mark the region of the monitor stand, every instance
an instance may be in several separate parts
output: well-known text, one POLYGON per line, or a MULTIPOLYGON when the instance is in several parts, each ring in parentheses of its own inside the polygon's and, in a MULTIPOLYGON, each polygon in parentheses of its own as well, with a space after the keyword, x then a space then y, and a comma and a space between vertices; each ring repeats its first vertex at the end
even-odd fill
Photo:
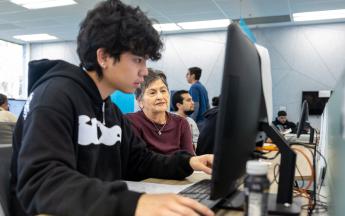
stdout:
MULTIPOLYGON (((260 123, 260 131, 264 131, 269 138, 274 142, 279 149, 281 156, 280 164, 279 175, 278 189, 277 194, 269 194, 268 208, 269 214, 282 215, 299 215, 301 208, 293 200, 293 184, 295 175, 296 159, 296 153, 290 148, 289 144, 276 128, 266 123, 260 123)), ((228 208, 231 206, 232 209, 236 209, 236 207, 243 206, 239 209, 243 209, 244 197, 243 192, 235 192, 235 194, 229 197, 227 201, 226 200, 222 206, 220 203, 220 208, 228 208)))
MULTIPOLYGON (((288 206, 284 205, 285 204, 280 204, 276 202, 277 198, 277 194, 271 194, 270 192, 268 199, 268 211, 269 215, 288 215, 293 216, 291 215, 296 215, 296 216, 300 214, 301 209, 297 203, 293 203, 288 206)), ((245 195, 243 191, 238 191, 233 194, 233 195, 218 206, 218 208, 223 209, 236 210, 243 211, 244 204, 245 200, 245 195)))

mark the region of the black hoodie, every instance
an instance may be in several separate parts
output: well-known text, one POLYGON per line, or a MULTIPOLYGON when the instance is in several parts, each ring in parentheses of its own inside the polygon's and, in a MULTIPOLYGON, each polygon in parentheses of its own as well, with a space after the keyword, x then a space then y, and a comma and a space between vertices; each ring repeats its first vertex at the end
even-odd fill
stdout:
POLYGON ((275 120, 275 121, 272 122, 274 126, 275 125, 279 130, 284 130, 291 129, 292 131, 292 133, 296 133, 296 132, 297 127, 296 124, 287 120, 286 121, 284 124, 279 121, 277 117, 275 120))
POLYGON ((162 178, 181 179, 191 174, 192 170, 189 164, 190 155, 182 151, 171 156, 166 156, 151 152, 141 140, 135 136, 128 122, 123 118, 119 109, 110 101, 109 96, 104 102, 95 84, 91 78, 78 67, 62 61, 41 60, 30 63, 30 72, 45 73, 33 86, 27 102, 18 120, 13 141, 14 150, 11 171, 12 176, 11 183, 12 202, 11 207, 13 215, 31 215, 40 214, 84 216, 89 215, 134 215, 140 193, 129 191, 126 184, 120 179, 133 180, 139 180, 150 177, 162 178))

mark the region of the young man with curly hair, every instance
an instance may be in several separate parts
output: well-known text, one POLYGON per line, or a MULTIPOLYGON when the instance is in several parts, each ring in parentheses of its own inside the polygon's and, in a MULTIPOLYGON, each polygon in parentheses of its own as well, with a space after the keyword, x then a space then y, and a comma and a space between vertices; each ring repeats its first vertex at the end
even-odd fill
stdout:
POLYGON ((212 155, 196 156, 181 151, 169 156, 157 154, 147 149, 145 143, 135 136, 128 121, 124 119, 120 111, 110 100, 109 95, 116 90, 130 93, 139 87, 147 73, 146 59, 159 60, 162 44, 158 34, 153 28, 151 22, 140 9, 128 6, 116 0, 109 0, 100 3, 89 12, 81 24, 77 42, 78 46, 77 50, 80 60, 80 67, 58 60, 53 61, 45 60, 32 61, 29 65, 30 72, 44 75, 30 88, 30 95, 24 110, 19 118, 14 136, 11 178, 12 215, 35 215, 39 214, 60 215, 122 215, 193 215, 202 214, 212 216, 213 212, 203 205, 191 199, 172 194, 144 194, 128 190, 126 183, 121 180, 140 180, 150 177, 176 179, 183 179, 195 170, 211 173, 212 155))

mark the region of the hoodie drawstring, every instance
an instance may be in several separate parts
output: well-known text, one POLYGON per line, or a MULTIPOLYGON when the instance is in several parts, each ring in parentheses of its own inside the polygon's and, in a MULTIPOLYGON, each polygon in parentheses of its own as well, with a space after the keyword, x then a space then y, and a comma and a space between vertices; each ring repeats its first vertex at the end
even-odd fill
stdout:
POLYGON ((105 125, 105 102, 103 102, 102 107, 103 121, 103 125, 105 125))

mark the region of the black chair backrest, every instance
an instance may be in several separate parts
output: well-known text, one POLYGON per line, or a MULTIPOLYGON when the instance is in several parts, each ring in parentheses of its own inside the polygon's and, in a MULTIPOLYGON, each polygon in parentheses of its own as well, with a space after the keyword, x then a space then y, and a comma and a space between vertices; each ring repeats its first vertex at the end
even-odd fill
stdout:
POLYGON ((11 144, 12 142, 12 137, 16 123, 10 122, 0 122, 0 145, 3 144, 11 144))
POLYGON ((12 146, 6 145, 0 145, 0 204, 5 216, 10 216, 9 210, 10 192, 10 168, 12 152, 12 146))

